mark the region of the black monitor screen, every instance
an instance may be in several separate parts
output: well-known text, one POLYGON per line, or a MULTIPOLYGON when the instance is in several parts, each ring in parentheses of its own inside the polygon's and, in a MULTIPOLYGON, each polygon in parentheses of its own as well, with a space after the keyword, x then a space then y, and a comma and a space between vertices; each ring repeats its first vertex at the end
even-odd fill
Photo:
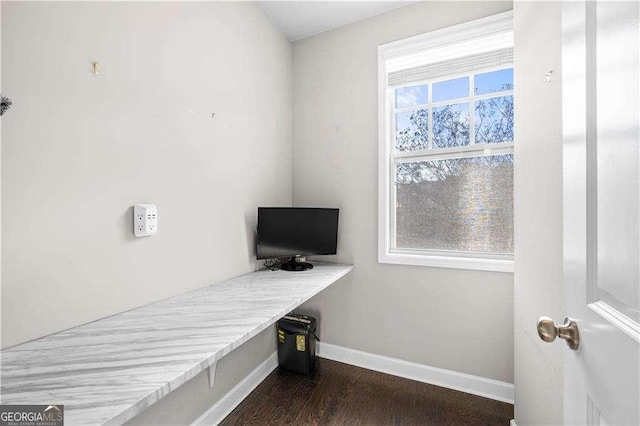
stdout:
POLYGON ((336 254, 337 246, 338 219, 339 209, 314 208, 258 208, 258 218, 257 259, 263 259, 281 257, 291 257, 297 255, 321 255, 336 254))

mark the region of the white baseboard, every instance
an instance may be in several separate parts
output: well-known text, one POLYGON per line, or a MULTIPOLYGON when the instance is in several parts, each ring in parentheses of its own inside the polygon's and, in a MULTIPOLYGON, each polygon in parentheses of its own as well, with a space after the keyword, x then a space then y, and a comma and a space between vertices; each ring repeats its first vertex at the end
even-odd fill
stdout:
POLYGON ((227 416, 278 366, 277 352, 275 352, 252 371, 240 382, 229 391, 224 396, 197 419, 193 423, 193 425, 217 425, 227 416))
POLYGON ((326 343, 318 342, 318 356, 356 366, 417 381, 431 384, 464 392, 508 403, 514 404, 514 385, 509 383, 420 364, 369 353, 326 343))
POLYGON ((511 419, 510 422, 510 426, 517 426, 516 421, 515 423, 515 419, 511 419))

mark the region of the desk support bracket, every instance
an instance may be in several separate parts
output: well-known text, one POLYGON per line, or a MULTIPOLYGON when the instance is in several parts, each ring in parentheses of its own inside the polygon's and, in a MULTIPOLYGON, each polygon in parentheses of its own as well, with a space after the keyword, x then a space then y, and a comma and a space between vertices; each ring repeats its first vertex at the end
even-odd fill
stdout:
POLYGON ((215 381, 215 379, 217 364, 218 361, 215 361, 214 363, 209 366, 209 387, 212 388, 213 388, 215 381))

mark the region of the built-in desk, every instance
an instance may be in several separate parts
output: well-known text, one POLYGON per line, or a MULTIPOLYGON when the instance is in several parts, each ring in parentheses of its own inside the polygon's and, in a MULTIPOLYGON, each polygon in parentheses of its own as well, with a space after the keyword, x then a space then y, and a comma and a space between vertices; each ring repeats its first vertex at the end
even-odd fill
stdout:
POLYGON ((0 399, 3 404, 65 404, 65 425, 119 424, 127 421, 210 366, 212 381, 218 360, 351 271, 351 265, 316 263, 313 269, 301 272, 268 271, 264 270, 248 274, 61 332, 3 350, 1 354, 1 380, 0 399))

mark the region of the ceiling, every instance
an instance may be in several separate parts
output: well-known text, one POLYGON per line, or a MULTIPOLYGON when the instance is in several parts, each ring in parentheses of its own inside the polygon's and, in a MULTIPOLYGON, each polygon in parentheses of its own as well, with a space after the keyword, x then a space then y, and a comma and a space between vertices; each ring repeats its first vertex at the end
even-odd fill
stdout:
POLYGON ((292 42, 379 14, 410 4, 417 0, 407 1, 266 1, 262 0, 260 5, 267 15, 274 23, 292 42))

